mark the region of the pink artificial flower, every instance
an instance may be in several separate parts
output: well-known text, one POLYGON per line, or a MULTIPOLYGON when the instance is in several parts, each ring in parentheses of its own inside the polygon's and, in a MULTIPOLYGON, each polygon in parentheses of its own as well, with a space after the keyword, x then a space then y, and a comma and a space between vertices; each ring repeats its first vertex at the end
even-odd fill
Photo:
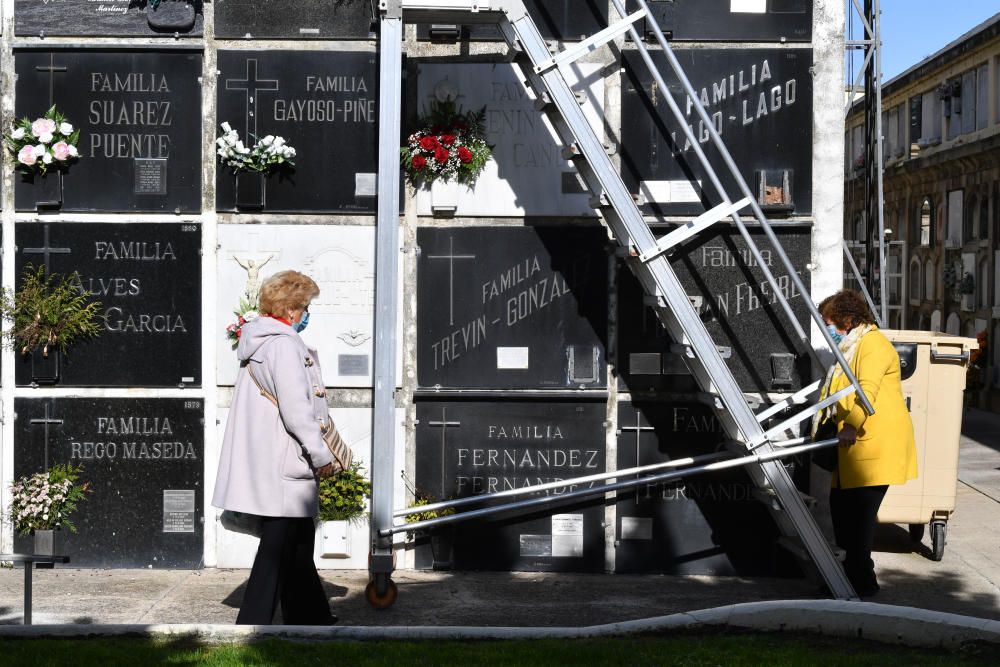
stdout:
POLYGON ((22 147, 17 156, 19 162, 27 166, 32 166, 36 163, 37 159, 34 151, 34 147, 29 145, 22 147))
POLYGON ((69 149, 69 145, 65 141, 60 141, 52 145, 52 152, 56 160, 65 161, 71 157, 71 153, 69 149))
POLYGON ((45 118, 38 118, 31 125, 33 135, 38 137, 44 134, 53 134, 56 129, 56 124, 53 120, 45 118))

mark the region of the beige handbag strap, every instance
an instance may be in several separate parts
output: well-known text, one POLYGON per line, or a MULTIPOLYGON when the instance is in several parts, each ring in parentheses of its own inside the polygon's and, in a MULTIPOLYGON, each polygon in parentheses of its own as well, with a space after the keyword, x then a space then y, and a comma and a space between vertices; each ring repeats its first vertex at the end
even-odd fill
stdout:
POLYGON ((252 361, 247 360, 246 365, 247 370, 250 376, 258 388, 261 395, 265 397, 276 407, 278 407, 278 402, 275 396, 266 390, 259 381, 254 374, 251 367, 252 361))

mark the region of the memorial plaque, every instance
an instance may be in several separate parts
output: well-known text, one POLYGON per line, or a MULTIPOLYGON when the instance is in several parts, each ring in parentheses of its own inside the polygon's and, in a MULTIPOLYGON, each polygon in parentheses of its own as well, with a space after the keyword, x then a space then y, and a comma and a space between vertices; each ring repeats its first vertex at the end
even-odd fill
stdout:
MULTIPOLYGON (((525 6, 542 36, 546 39, 565 41, 583 40, 608 26, 608 3, 603 0, 524 0, 525 6)), ((504 41, 496 25, 482 24, 465 25, 451 24, 420 24, 417 29, 418 39, 439 41, 472 40, 476 41, 491 40, 504 41)))
POLYGON ((369 0, 297 0, 292 7, 287 0, 214 0, 215 31, 216 37, 227 39, 266 39, 273 38, 296 39, 367 39, 375 37, 375 25, 373 15, 373 3, 369 0))
POLYGON ((417 349, 419 387, 539 389, 605 387, 605 346, 607 323, 607 273, 606 234, 601 227, 534 227, 418 228, 417 349))
MULTIPOLYGON (((498 402, 417 402, 415 489, 419 495, 435 500, 467 497, 600 473, 605 470, 605 402, 554 402, 520 401, 498 402)), ((604 571, 604 499, 598 495, 595 499, 551 504, 527 513, 505 512, 491 518, 462 522, 455 531, 454 569, 550 571, 604 571)), ((430 549, 421 548, 417 552, 416 567, 430 567, 430 549)), ((590 482, 547 492, 553 499, 568 491, 594 487, 590 482)), ((523 498, 541 497, 544 492, 523 498)))
MULTIPOLYGON (((16 50, 16 116, 37 118, 54 103, 80 132, 79 158, 70 165, 63 178, 62 211, 154 212, 201 212, 201 96, 202 56, 199 50, 173 49, 168 51, 63 49, 49 50, 26 48, 16 50)), ((18 210, 35 210, 37 185, 32 177, 17 173, 14 199, 18 210)))
POLYGON ((177 36, 200 37, 203 33, 203 14, 200 2, 188 2, 184 0, 164 0, 157 9, 150 8, 147 0, 14 0, 15 36, 76 36, 157 37, 173 38, 177 36))
MULTIPOLYGON (((791 42, 809 42, 812 38, 812 0, 650 0, 647 5, 660 28, 671 41, 791 42)), ((640 23, 640 32, 651 39, 654 28, 647 19, 640 23)), ((628 0, 628 11, 633 12, 639 9, 636 0, 628 0)))
MULTIPOLYGON (((96 338, 78 341, 60 358, 59 386, 157 387, 196 386, 201 385, 201 227, 197 224, 152 223, 146 224, 64 223, 16 223, 17 260, 16 269, 19 281, 25 266, 45 266, 50 273, 68 275, 78 271, 82 288, 100 302, 101 332, 96 338)), ((37 380, 32 375, 33 354, 15 356, 17 385, 27 385, 37 380)))
MULTIPOLYGON (((238 368, 236 356, 223 330, 235 319, 234 311, 254 282, 258 284, 275 272, 290 269, 302 271, 314 279, 320 287, 320 295, 310 304, 310 324, 301 335, 307 344, 317 349, 324 379, 329 386, 370 387, 373 367, 374 315, 374 268, 375 228, 371 226, 293 225, 226 225, 219 225, 218 299, 217 316, 219 325, 216 340, 218 379, 220 385, 234 385, 238 368)), ((401 348, 396 368, 401 370, 401 348)))
MULTIPOLYGON (((776 544, 778 531, 764 505, 753 497, 754 485, 742 468, 693 475, 664 483, 644 485, 618 494, 615 569, 616 573, 652 573, 720 575, 788 575, 796 572, 776 544)), ((618 470, 654 464, 687 457, 726 451, 723 442, 728 438, 708 406, 694 402, 620 403, 618 415, 618 470)))
MULTIPOLYGON (((797 391, 810 381, 811 365, 808 351, 798 341, 795 332, 775 294, 739 232, 732 225, 717 225, 691 241, 679 247, 671 257, 672 266, 690 296, 699 298, 701 318, 742 390, 756 393, 797 391)), ((632 389, 666 389, 680 392, 693 390, 693 379, 686 375, 679 355, 670 353, 670 340, 650 307, 639 308, 642 298, 641 287, 628 268, 622 265, 619 280, 619 332, 618 371, 622 387, 632 389)), ((760 228, 752 228, 751 235, 760 250, 762 258, 778 282, 781 295, 787 299, 804 331, 809 331, 811 321, 808 308, 771 245, 760 228)), ((778 225, 775 229, 782 246, 808 289, 811 276, 805 267, 811 260, 811 228, 807 225, 778 225)))
MULTIPOLYGON (((57 535, 57 552, 71 555, 73 568, 201 568, 203 555, 204 479, 204 411, 201 399, 63 398, 16 398, 14 477, 20 477, 42 471, 55 464, 83 465, 81 480, 89 483, 91 491, 71 517, 79 532, 61 530, 57 535)), ((31 536, 15 538, 15 551, 31 553, 31 536)))
MULTIPOLYGON (((376 168, 377 75, 374 52, 310 51, 218 51, 218 122, 229 122, 246 143, 270 135, 282 136, 297 152, 293 167, 273 173, 266 180, 263 210, 270 212, 322 212, 368 214, 375 213, 375 192, 369 185, 376 168)), ((236 178, 230 169, 220 165, 217 172, 217 208, 221 211, 237 210, 236 178)))
MULTIPOLYGON (((523 75, 509 63, 485 64, 420 64, 418 83, 419 107, 423 113, 433 99, 457 96, 456 103, 468 111, 485 107, 486 116, 485 127, 487 141, 494 146, 493 155, 473 188, 458 185, 456 216, 594 216, 589 193, 573 165, 562 158, 562 144, 548 120, 534 105, 533 96, 523 84, 523 75)), ((604 83, 599 64, 575 63, 564 70, 568 81, 580 97, 585 115, 599 136, 604 137, 603 103, 604 83)), ((425 187, 417 192, 417 206, 419 215, 432 215, 434 211, 434 193, 425 187)))
MULTIPOLYGON (((727 148, 758 202, 768 216, 808 213, 812 212, 812 50, 803 49, 715 49, 675 49, 676 55, 727 148)), ((625 75, 622 84, 622 176, 629 190, 640 198, 642 212, 652 215, 698 215, 722 202, 668 106, 653 78, 635 52, 624 52, 625 75)), ((725 164, 710 139, 708 126, 702 121, 664 61, 660 70, 679 108, 730 197, 742 198, 725 164)))

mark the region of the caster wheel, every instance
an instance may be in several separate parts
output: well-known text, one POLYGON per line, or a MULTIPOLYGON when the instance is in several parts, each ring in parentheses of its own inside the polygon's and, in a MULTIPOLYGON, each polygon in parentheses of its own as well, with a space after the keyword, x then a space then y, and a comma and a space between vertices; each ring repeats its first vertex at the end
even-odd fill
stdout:
POLYGON ((945 522, 933 522, 931 525, 931 537, 932 549, 931 558, 935 561, 942 561, 944 550, 946 542, 946 534, 947 530, 945 522))
POLYGON ((920 543, 924 535, 925 529, 925 524, 909 524, 909 533, 911 540, 915 543, 920 543))
POLYGON ((365 595, 367 600, 372 607, 376 609, 386 609, 392 606, 398 597, 398 590, 396 585, 390 578, 386 577, 384 582, 380 582, 376 579, 369 582, 365 590, 365 595), (380 593, 378 583, 383 583, 384 590, 380 593))

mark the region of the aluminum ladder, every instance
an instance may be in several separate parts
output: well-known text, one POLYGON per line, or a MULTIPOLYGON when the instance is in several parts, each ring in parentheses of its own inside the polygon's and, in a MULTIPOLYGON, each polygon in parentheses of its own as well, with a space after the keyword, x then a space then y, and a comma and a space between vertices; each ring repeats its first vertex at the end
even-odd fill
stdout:
MULTIPOLYGON (((838 561, 780 460, 782 447, 801 443, 802 439, 781 441, 788 429, 808 419, 819 410, 853 391, 869 415, 874 410, 827 330, 806 289, 774 233, 644 1, 638 0, 639 11, 627 15, 622 0, 612 0, 622 19, 590 37, 553 56, 521 0, 380 0, 380 116, 376 299, 375 386, 371 576, 367 597, 374 606, 388 606, 396 597, 392 581, 392 534, 497 511, 493 508, 396 527, 392 519, 412 512, 392 509, 392 482, 396 285, 398 257, 398 139, 400 132, 401 49, 403 20, 415 23, 496 23, 535 95, 538 108, 546 113, 564 143, 564 157, 572 161, 593 194, 593 202, 620 247, 620 252, 654 304, 655 310, 702 389, 711 395, 714 411, 732 441, 732 448, 746 454, 741 460, 783 535, 782 544, 806 562, 811 561, 835 598, 854 600, 857 596, 838 561), (777 284, 738 212, 749 207, 769 239, 851 385, 842 391, 766 429, 763 424, 789 407, 803 403, 820 386, 818 382, 755 415, 666 257, 675 247, 718 222, 731 218, 772 287, 777 284), (663 92, 669 90, 634 24, 646 18, 674 74, 678 77, 740 189, 741 198, 735 202, 728 196, 672 95, 663 95, 723 203, 657 240, 583 112, 561 68, 627 32, 663 92)), ((779 289, 772 290, 804 347, 816 356, 810 341, 779 289)), ((620 488, 621 483, 596 489, 600 495, 620 488)), ((649 482, 667 478, 660 474, 643 480, 649 482)), ((464 504, 461 500, 445 502, 437 506, 464 504)))

